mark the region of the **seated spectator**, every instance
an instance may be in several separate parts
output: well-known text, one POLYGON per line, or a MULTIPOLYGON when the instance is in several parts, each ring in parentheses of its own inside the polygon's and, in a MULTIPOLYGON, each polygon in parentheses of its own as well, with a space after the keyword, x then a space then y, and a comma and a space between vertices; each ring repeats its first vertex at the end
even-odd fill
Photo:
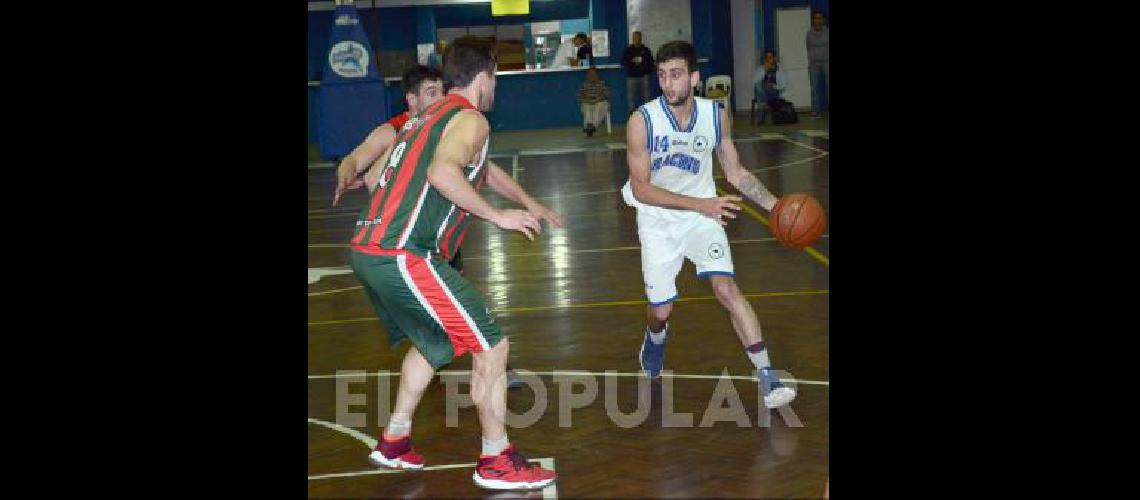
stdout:
POLYGON ((769 111, 782 96, 787 87, 787 76, 783 69, 779 68, 776 53, 771 50, 765 50, 763 64, 757 71, 754 77, 754 92, 755 98, 758 102, 759 123, 764 124, 769 111))
POLYGON ((573 66, 594 66, 593 59, 592 46, 589 39, 585 33, 577 33, 573 39, 572 42, 576 50, 576 56, 569 62, 573 66))
POLYGON ((598 125, 606 118, 609 112, 609 88, 600 80, 598 70, 592 67, 586 71, 586 79, 579 92, 579 98, 585 123, 584 131, 588 137, 592 137, 598 125))

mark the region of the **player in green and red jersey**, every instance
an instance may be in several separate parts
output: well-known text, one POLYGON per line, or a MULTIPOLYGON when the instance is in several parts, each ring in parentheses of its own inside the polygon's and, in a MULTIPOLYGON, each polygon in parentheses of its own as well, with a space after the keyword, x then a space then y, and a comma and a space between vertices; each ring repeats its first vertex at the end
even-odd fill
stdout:
POLYGON ((468 281, 447 263, 462 242, 471 216, 481 217, 502 228, 520 231, 530 239, 541 232, 541 220, 561 227, 561 217, 528 195, 506 172, 486 160, 490 128, 482 113, 493 107, 496 61, 491 44, 471 38, 456 40, 445 56, 443 75, 449 94, 410 120, 396 136, 392 147, 382 156, 370 199, 363 209, 351 241, 353 270, 364 286, 394 345, 407 337, 413 344, 403 361, 396 406, 378 446, 369 457, 373 462, 387 467, 422 468, 425 460, 410 447, 411 416, 436 370, 467 351, 473 354, 471 393, 482 426, 483 448, 473 479, 481 487, 493 489, 528 489, 545 487, 555 480, 555 472, 527 462, 510 444, 505 431, 506 399, 505 367, 510 343, 499 329, 484 302, 468 281), (485 184, 506 198, 525 206, 526 210, 494 208, 476 192, 485 184))

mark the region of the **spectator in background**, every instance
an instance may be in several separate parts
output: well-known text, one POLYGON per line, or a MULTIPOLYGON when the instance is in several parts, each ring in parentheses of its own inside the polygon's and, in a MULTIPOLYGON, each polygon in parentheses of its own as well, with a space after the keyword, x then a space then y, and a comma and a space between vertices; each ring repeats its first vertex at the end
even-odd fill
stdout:
POLYGON ((593 66, 593 62, 592 47, 589 43, 589 39, 585 33, 577 33, 572 41, 573 45, 577 48, 576 56, 577 57, 570 61, 570 66, 581 66, 585 65, 589 66, 593 66))
POLYGON ((634 31, 631 36, 632 44, 625 49, 622 58, 622 64, 627 70, 627 92, 629 109, 630 113, 639 106, 650 99, 650 86, 649 75, 654 73, 654 63, 652 53, 647 47, 642 44, 642 35, 640 31, 634 31))
POLYGON ((579 99, 585 123, 584 131, 588 137, 592 136, 600 122, 606 118, 609 112, 609 91, 604 82, 600 80, 597 68, 592 67, 587 70, 586 79, 579 92, 579 99))
POLYGON ((829 109, 830 82, 829 77, 829 32, 828 27, 824 25, 825 21, 823 13, 819 11, 813 11, 811 18, 812 27, 808 31, 806 35, 806 44, 809 62, 809 73, 811 88, 812 117, 817 118, 821 117, 825 109, 829 109))
POLYGON ((776 100, 781 99, 783 93, 787 87, 787 76, 783 69, 778 67, 778 59, 776 53, 771 50, 765 50, 763 63, 754 76, 754 96, 758 102, 759 118, 759 123, 764 124, 768 112, 776 100))

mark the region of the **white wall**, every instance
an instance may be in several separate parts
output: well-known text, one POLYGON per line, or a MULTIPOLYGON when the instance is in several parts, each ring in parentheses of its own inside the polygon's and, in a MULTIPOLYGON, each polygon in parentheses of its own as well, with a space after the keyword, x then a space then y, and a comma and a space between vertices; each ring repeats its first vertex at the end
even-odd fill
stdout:
POLYGON ((627 14, 627 21, 629 25, 629 32, 641 30, 644 44, 655 54, 662 44, 675 40, 683 40, 692 43, 692 25, 690 5, 690 0, 626 0, 627 14))
POLYGON ((737 112, 749 110, 753 94, 752 79, 758 64, 756 41, 755 11, 758 7, 756 0, 730 0, 734 71, 733 70, 733 106, 737 112))
POLYGON ((788 88, 782 96, 799 108, 810 107, 810 82, 808 72, 808 59, 805 39, 807 31, 810 27, 810 7, 798 7, 797 8, 777 9, 775 22, 777 51, 780 66, 786 72, 788 79, 788 88))

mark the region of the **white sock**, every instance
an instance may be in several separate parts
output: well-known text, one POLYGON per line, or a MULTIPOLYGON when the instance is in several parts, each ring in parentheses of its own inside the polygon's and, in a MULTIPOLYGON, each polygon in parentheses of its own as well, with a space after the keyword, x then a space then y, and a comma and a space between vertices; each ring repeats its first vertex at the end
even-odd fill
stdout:
POLYGON ((484 437, 482 440, 482 450, 481 454, 484 456, 496 456, 509 446, 508 436, 505 434, 501 437, 494 440, 489 440, 484 437))
POLYGON ((385 435, 391 437, 402 437, 410 435, 410 430, 412 424, 410 420, 403 416, 393 415, 390 419, 389 423, 386 429, 385 435))
POLYGON ((650 331, 647 326, 647 331, 649 335, 651 342, 657 345, 661 345, 664 341, 666 337, 668 327, 666 322, 661 331, 655 333, 650 331))
POLYGON ((752 350, 746 349, 746 354, 768 384, 779 385, 779 381, 771 371, 771 366, 766 346, 763 346, 763 341, 760 342, 761 347, 758 352, 752 352, 752 350))

